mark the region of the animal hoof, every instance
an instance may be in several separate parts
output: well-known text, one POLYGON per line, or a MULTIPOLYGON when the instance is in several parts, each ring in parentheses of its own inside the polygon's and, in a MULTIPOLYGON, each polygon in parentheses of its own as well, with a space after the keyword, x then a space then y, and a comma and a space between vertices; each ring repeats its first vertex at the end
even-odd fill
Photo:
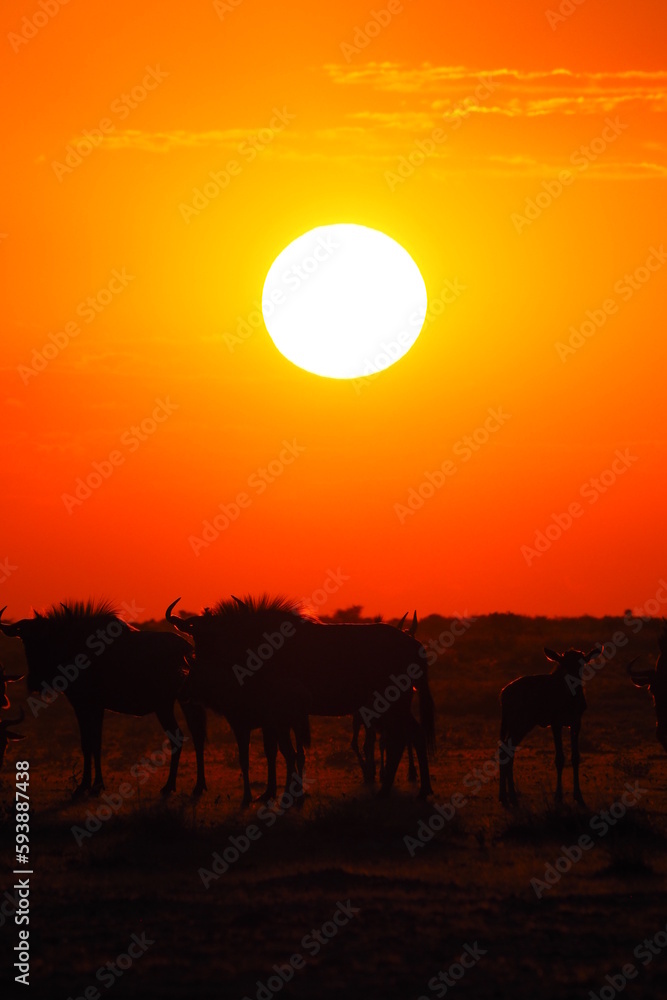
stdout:
POLYGON ((91 797, 95 797, 99 796, 102 791, 104 791, 104 786, 103 782, 98 784, 94 784, 90 789, 90 793, 91 797))
POLYGON ((207 790, 207 787, 205 783, 201 784, 202 785, 196 784, 192 792, 192 798, 199 798, 203 792, 207 790))
POLYGON ((90 786, 86 785, 80 784, 75 789, 72 794, 72 799, 77 800, 83 798, 90 789, 90 786))
POLYGON ((580 805, 585 807, 586 805, 585 801, 581 793, 573 795, 575 801, 580 805))
POLYGON ((168 785, 170 784, 165 784, 160 790, 160 795, 164 798, 168 797, 175 789, 174 786, 168 785))
POLYGON ((268 789, 258 797, 258 800, 262 802, 267 803, 275 799, 276 797, 276 789, 272 791, 268 789))
POLYGON ((415 768, 408 770, 408 775, 407 780, 411 783, 417 783, 417 772, 415 768))

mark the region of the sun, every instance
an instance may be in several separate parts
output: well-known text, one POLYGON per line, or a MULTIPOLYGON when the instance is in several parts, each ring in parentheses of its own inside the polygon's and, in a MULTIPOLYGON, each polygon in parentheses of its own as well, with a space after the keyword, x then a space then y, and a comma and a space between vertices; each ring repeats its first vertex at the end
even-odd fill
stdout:
POLYGON ((262 311, 267 329, 278 350, 295 365, 317 375, 340 379, 351 379, 374 374, 387 368, 406 354, 418 337, 426 317, 427 297, 425 283, 417 266, 407 251, 391 237, 377 230, 356 224, 334 224, 315 228, 295 239, 278 255, 268 272, 262 294, 262 311))

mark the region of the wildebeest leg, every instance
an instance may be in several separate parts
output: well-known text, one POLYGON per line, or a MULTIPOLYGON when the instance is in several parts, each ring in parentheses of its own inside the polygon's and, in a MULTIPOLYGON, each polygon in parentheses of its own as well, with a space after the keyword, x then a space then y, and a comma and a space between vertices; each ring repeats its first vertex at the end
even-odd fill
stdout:
POLYGON ((412 741, 409 740, 407 745, 408 757, 408 781, 414 784, 417 780, 417 773, 414 760, 413 745, 412 741))
POLYGON ((562 727, 558 725, 552 725, 552 730, 555 748, 555 764, 557 772, 557 783, 555 795, 555 801, 561 803, 563 798, 562 787, 562 774, 564 762, 564 755, 562 745, 562 727))
POLYGON ((294 777, 298 778, 298 774, 296 766, 296 755, 291 740, 289 727, 285 727, 281 726, 277 731, 277 739, 280 750, 285 760, 286 768, 286 773, 285 792, 287 792, 294 777))
POLYGON ((302 780, 305 766, 305 751, 303 741, 300 736, 299 732, 295 729, 296 757, 296 767, 299 778, 302 780))
POLYGON ((580 805, 585 805, 579 783, 579 765, 580 761, 579 746, 579 736, 580 726, 578 721, 572 724, 571 729, 571 754, 573 773, 573 797, 580 805))
POLYGON ((195 747, 197 770, 197 781, 192 793, 193 797, 197 797, 206 790, 204 748, 206 733, 206 711, 203 706, 190 702, 184 704, 180 702, 195 747))
POLYGON ((274 728, 264 727, 262 731, 264 750, 267 762, 267 787, 264 793, 259 797, 263 801, 268 801, 275 798, 277 793, 276 760, 278 745, 278 741, 276 732, 274 728))
POLYGON ((395 719, 393 725, 387 731, 385 736, 386 756, 386 764, 379 793, 382 798, 388 796, 394 781, 395 775, 405 747, 406 737, 403 720, 395 719))
POLYGON ((513 731, 502 725, 499 752, 500 786, 500 800, 503 805, 509 804, 513 806, 517 806, 517 797, 515 789, 513 775, 514 759, 516 751, 521 741, 526 736, 526 731, 517 729, 513 731), (507 749, 511 748, 512 752, 508 754, 507 749))
POLYGON ((251 803, 252 797, 249 779, 249 760, 250 728, 238 727, 233 730, 236 738, 239 752, 239 759, 243 778, 244 792, 241 806, 246 807, 251 803))
MULTIPOLYGON (((433 792, 430 780, 426 739, 421 724, 410 714, 409 720, 408 739, 408 749, 411 757, 413 745, 416 752, 419 764, 420 778, 420 785, 419 798, 425 798, 433 792)), ((412 767, 414 771, 414 761, 411 759, 412 767)), ((411 780, 416 780, 416 776, 411 780)))
POLYGON ((364 760, 363 765, 364 777, 364 781, 369 784, 373 784, 375 780, 376 769, 375 764, 375 749, 376 735, 374 727, 371 726, 366 728, 364 743, 364 760))
POLYGON ((91 771, 92 751, 93 747, 92 740, 91 713, 89 709, 80 709, 75 707, 75 713, 79 724, 81 745, 84 760, 82 780, 75 789, 72 797, 76 799, 80 797, 90 790, 91 786, 91 771))
POLYGON ((365 747, 363 756, 359 748, 359 735, 362 723, 359 713, 355 712, 352 717, 353 719, 353 728, 351 746, 360 763, 364 777, 366 779, 366 770, 365 747))
POLYGON ((170 737, 171 749, 169 775, 167 781, 160 791, 161 795, 166 796, 175 791, 178 766, 184 740, 184 736, 177 722, 173 704, 168 707, 162 707, 156 711, 157 718, 165 732, 170 737))
POLYGON ((95 775, 91 789, 91 794, 96 795, 103 791, 104 787, 101 764, 101 749, 104 709, 100 708, 94 712, 91 721, 92 728, 91 737, 92 750, 93 754, 95 775))
POLYGON ((384 780, 386 769, 386 742, 384 733, 382 732, 379 737, 379 776, 381 784, 384 780))

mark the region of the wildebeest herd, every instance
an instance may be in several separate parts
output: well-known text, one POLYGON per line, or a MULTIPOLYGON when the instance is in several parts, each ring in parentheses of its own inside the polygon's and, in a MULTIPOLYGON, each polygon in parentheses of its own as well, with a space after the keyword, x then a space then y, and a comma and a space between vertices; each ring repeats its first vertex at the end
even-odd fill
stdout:
MULTIPOLYGON (((327 624, 306 613, 296 601, 266 597, 225 600, 195 616, 179 617, 173 613, 179 598, 167 607, 166 620, 180 633, 140 630, 124 621, 110 603, 79 602, 63 604, 13 623, 0 621, 0 630, 7 636, 22 639, 27 666, 27 690, 41 697, 45 691, 65 693, 79 724, 84 772, 73 796, 102 791, 101 749, 104 710, 139 716, 155 713, 171 743, 170 771, 162 794, 174 792, 183 738, 175 714, 175 702, 180 704, 196 750, 197 776, 193 796, 206 791, 204 752, 207 708, 228 720, 237 742, 244 787, 243 805, 250 803, 249 750, 251 731, 261 729, 268 771, 265 801, 277 795, 276 761, 278 748, 285 761, 288 787, 295 776, 302 777, 310 738, 310 716, 353 716, 353 745, 367 782, 375 778, 374 744, 380 736, 380 795, 388 795, 406 747, 410 758, 410 778, 416 780, 412 749, 419 765, 420 797, 431 795, 428 756, 435 746, 435 712, 427 675, 434 656, 416 639, 417 615, 409 628, 381 623, 327 624), (358 737, 364 728, 363 752, 359 750, 358 737), (418 717, 413 714, 413 697, 416 692, 418 717)), ((603 652, 602 646, 588 652, 544 650, 553 667, 550 673, 518 677, 501 690, 500 769, 500 802, 516 805, 513 771, 514 751, 535 726, 552 728, 557 775, 556 800, 562 801, 562 728, 570 728, 574 799, 583 802, 579 785, 579 730, 586 705, 583 683, 585 665, 603 652)), ((648 686, 656 707, 658 740, 667 751, 667 621, 659 638, 660 654, 654 671, 628 671, 635 686, 648 686)), ((0 765, 8 743, 24 737, 11 729, 26 717, 22 708, 18 717, 0 719, 0 765)), ((0 696, 3 712, 10 708, 6 685, 22 678, 7 674, 0 668, 0 696)))

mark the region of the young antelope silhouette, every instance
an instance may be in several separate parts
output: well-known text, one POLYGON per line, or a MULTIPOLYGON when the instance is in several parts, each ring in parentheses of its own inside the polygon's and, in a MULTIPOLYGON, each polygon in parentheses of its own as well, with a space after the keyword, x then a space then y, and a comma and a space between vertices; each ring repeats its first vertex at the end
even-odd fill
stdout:
POLYGON ((658 639, 658 643, 660 652, 654 670, 634 671, 633 667, 636 659, 629 664, 627 669, 633 684, 637 687, 647 686, 653 699, 656 715, 656 738, 667 752, 667 621, 663 620, 663 629, 658 639))
POLYGON ((513 777, 514 754, 520 743, 535 726, 551 727, 555 746, 555 763, 557 772, 556 801, 562 802, 562 775, 564 760, 562 741, 562 727, 570 727, 573 777, 573 798, 584 805, 579 783, 579 735, 582 715, 587 707, 580 675, 582 666, 602 653, 601 646, 587 653, 572 649, 564 653, 558 653, 548 648, 543 649, 547 659, 555 664, 550 674, 518 677, 503 688, 500 695, 502 712, 500 735, 501 746, 500 757, 500 803, 516 805, 517 801, 513 777))

